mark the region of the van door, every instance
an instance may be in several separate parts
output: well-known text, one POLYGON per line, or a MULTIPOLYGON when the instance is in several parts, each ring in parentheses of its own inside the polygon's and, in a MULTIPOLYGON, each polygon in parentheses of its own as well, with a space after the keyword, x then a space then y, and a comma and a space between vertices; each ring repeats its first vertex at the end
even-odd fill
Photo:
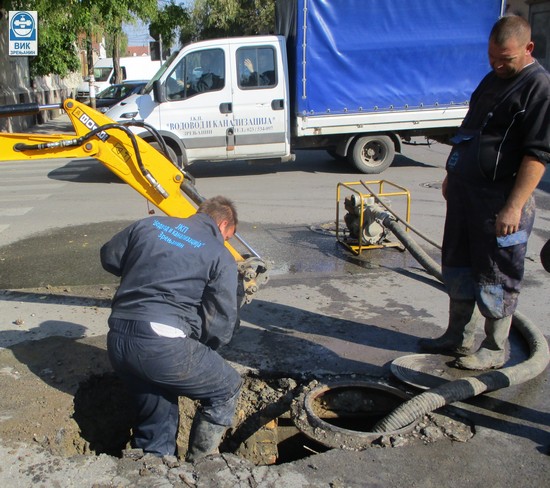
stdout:
POLYGON ((200 160, 218 160, 227 159, 227 132, 232 130, 233 122, 231 90, 226 47, 218 45, 213 48, 206 48, 190 51, 178 61, 164 79, 164 83, 167 101, 161 104, 160 117, 161 128, 176 134, 182 141, 186 149, 186 155, 189 162, 200 160))
POLYGON ((290 146, 288 126, 288 110, 283 65, 277 42, 257 44, 232 44, 231 55, 236 64, 233 95, 234 139, 234 157, 251 159, 289 156, 290 146))

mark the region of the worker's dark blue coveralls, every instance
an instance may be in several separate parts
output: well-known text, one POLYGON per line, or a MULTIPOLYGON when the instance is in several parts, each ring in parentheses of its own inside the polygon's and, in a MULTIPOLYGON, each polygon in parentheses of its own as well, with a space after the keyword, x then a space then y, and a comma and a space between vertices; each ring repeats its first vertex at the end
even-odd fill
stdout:
POLYGON ((178 424, 178 395, 200 401, 202 414, 210 422, 225 426, 231 425, 242 382, 240 375, 214 350, 230 341, 237 322, 237 267, 234 259, 224 245, 224 240, 214 220, 206 214, 198 213, 189 218, 153 217, 136 222, 115 236, 101 248, 101 263, 106 270, 121 277, 120 286, 113 299, 107 342, 109 356, 114 369, 125 382, 137 402, 138 418, 133 434, 133 446, 157 455, 172 455, 176 453, 176 439, 178 424))
POLYGON ((523 209, 518 232, 501 238, 496 237, 495 223, 497 214, 503 207, 514 185, 516 175, 524 156, 531 155, 546 165, 550 160, 550 126, 548 118, 550 111, 549 75, 536 61, 511 79, 500 79, 492 72, 485 77, 472 96, 468 113, 457 135, 453 140, 454 145, 447 162, 447 209, 442 252, 442 268, 444 281, 451 300, 476 300, 481 313, 488 318, 499 319, 512 315, 516 308, 524 271, 524 262, 528 238, 532 230, 535 214, 534 198, 530 197, 523 209))

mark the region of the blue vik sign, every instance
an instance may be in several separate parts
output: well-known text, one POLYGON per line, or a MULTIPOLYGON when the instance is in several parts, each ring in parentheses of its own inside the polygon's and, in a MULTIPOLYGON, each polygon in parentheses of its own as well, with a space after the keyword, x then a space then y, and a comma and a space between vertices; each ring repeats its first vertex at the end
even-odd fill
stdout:
POLYGON ((38 23, 36 11, 9 11, 9 56, 36 56, 38 51, 37 41, 38 35, 38 23))

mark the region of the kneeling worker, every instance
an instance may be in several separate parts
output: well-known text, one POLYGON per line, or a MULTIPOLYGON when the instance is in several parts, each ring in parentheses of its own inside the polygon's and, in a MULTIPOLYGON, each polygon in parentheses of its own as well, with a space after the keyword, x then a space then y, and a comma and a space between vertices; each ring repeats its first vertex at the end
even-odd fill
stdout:
POLYGON ((238 274, 236 262, 223 243, 236 232, 237 214, 233 203, 225 197, 215 197, 202 203, 195 214, 186 219, 162 216, 145 218, 131 225, 116 235, 101 248, 101 261, 105 270, 121 278, 120 285, 113 299, 107 339, 109 358, 114 369, 128 387, 137 407, 137 421, 133 431, 133 447, 159 456, 176 454, 176 441, 179 417, 178 396, 184 396, 200 402, 191 430, 187 460, 192 461, 216 451, 225 431, 232 423, 242 383, 241 377, 215 350, 230 341, 238 320, 237 291, 238 274))

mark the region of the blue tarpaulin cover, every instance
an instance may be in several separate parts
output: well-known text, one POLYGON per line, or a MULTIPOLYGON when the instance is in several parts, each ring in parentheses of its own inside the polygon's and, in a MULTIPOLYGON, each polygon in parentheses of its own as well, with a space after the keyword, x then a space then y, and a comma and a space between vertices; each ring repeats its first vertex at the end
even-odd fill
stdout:
POLYGON ((466 103, 475 87, 490 68, 487 55, 488 37, 492 26, 501 14, 502 0, 294 0, 277 9, 279 33, 287 36, 292 81, 290 87, 294 110, 299 114, 315 115, 331 113, 363 112, 426 108, 466 103))

